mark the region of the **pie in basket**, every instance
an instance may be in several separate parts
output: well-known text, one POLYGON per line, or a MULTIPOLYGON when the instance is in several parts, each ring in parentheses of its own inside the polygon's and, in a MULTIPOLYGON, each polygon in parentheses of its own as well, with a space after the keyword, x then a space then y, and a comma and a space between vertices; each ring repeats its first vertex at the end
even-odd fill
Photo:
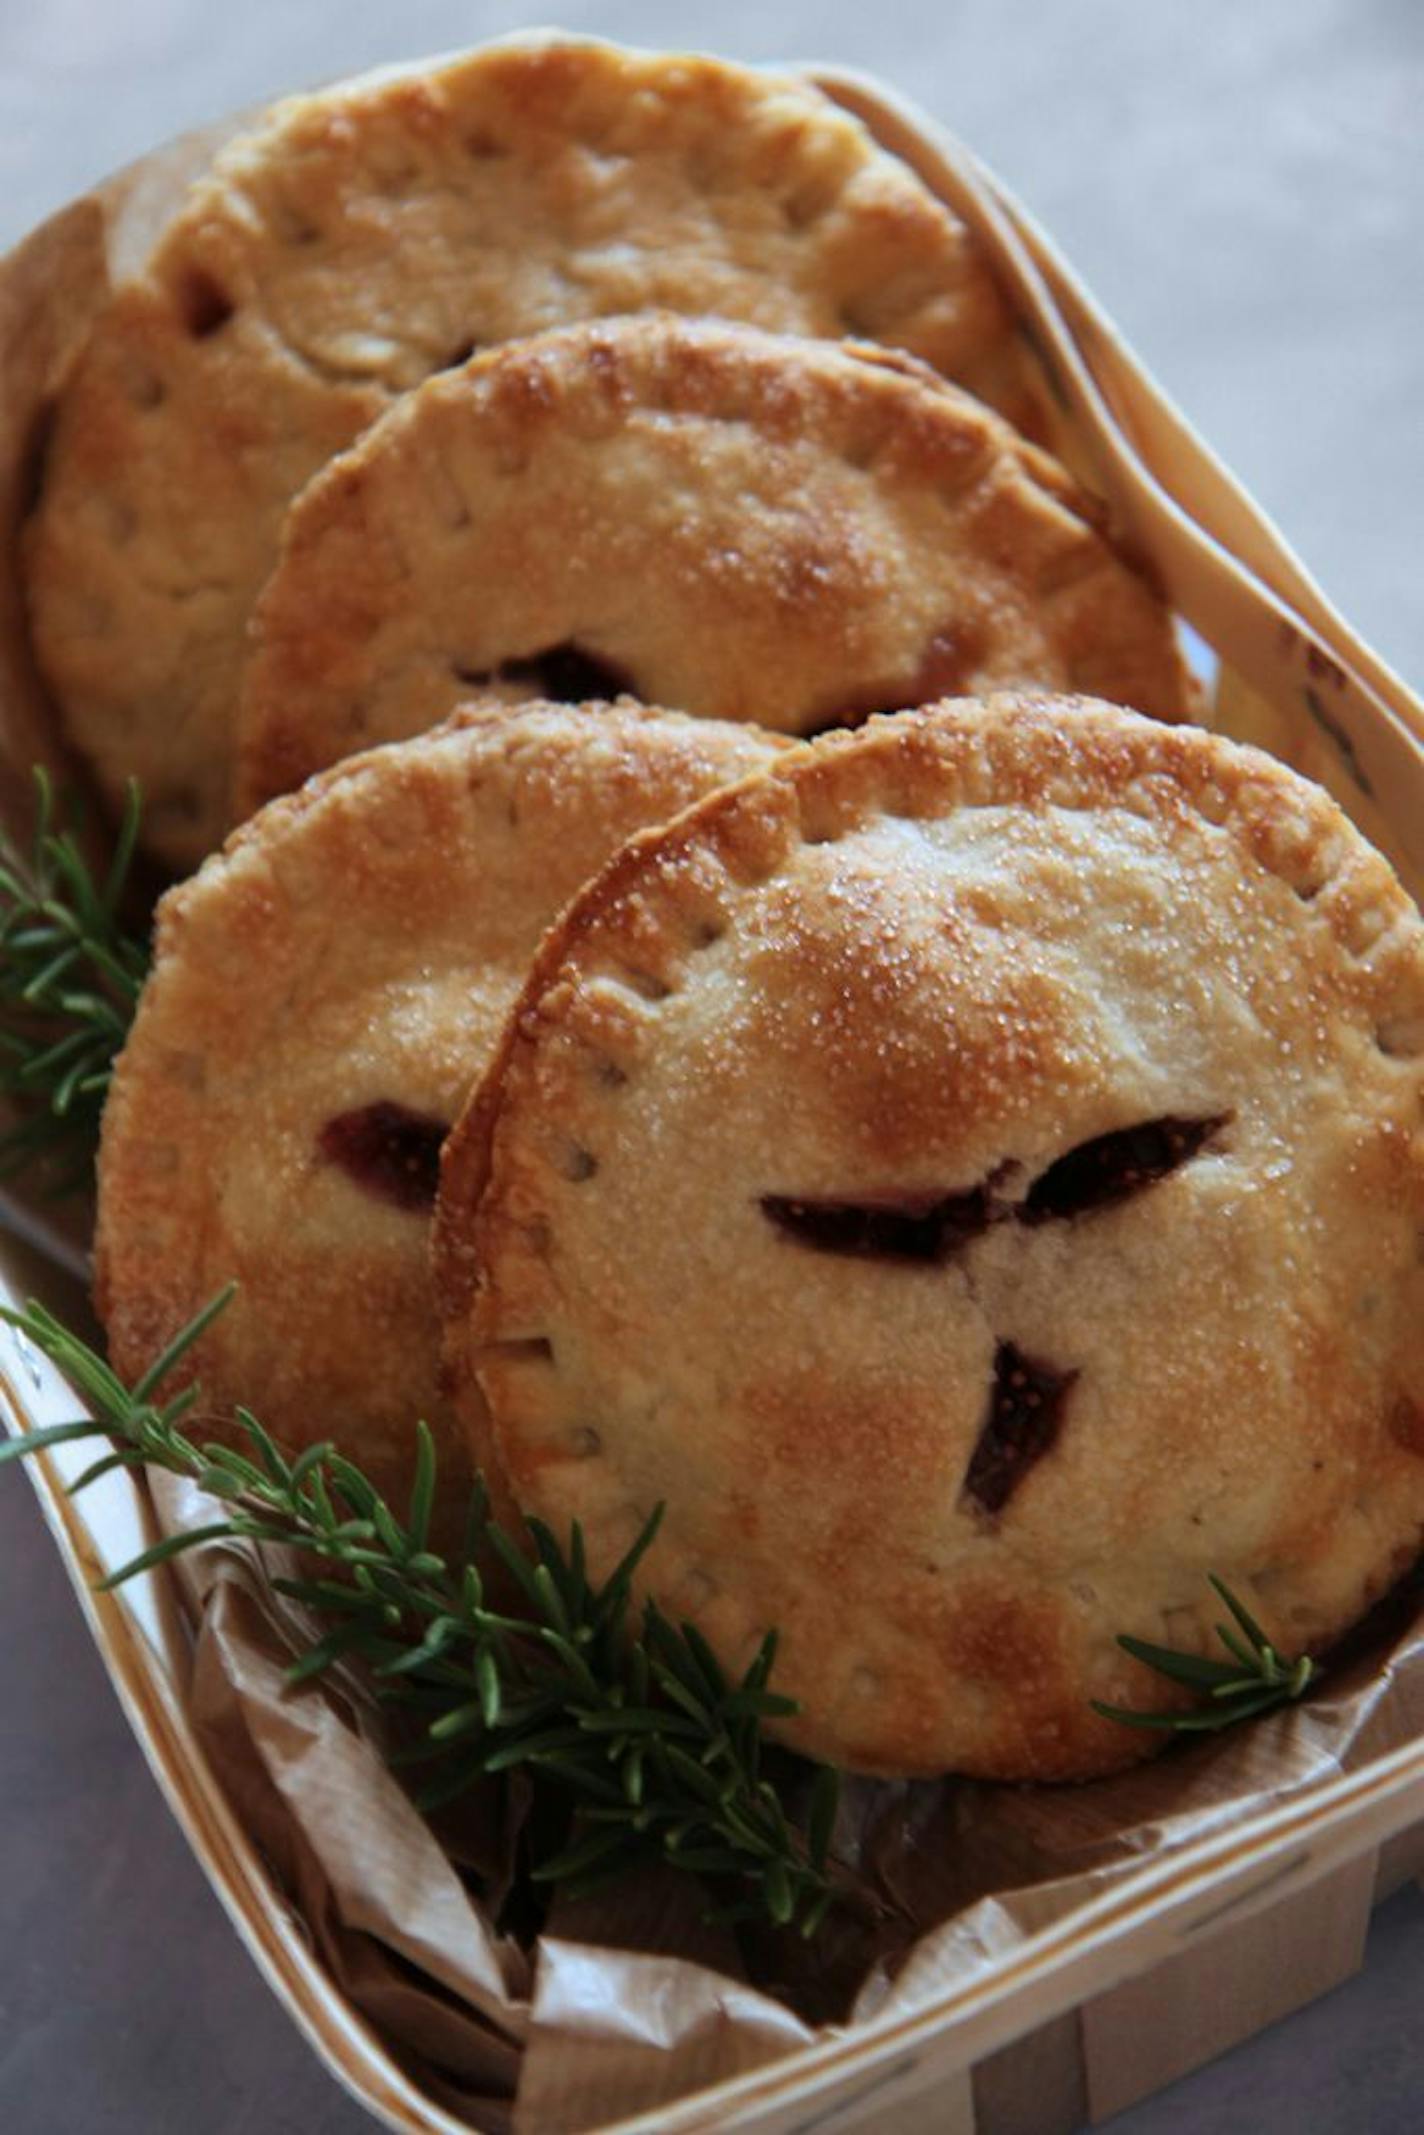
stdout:
POLYGON ((417 732, 474 689, 539 696, 630 693, 656 703, 800 733, 964 691, 1023 683, 1097 694, 1165 718, 1183 717, 1191 700, 1172 621, 1159 598, 1097 532, 1092 507, 1059 467, 984 406, 903 355, 657 315, 577 326, 492 350, 422 385, 312 481, 289 512, 279 564, 258 606, 239 722, 238 806, 243 813, 354 749, 417 732))
POLYGON ((542 933, 564 903, 629 835, 767 763, 784 745, 753 730, 639 709, 530 706, 517 713, 461 713, 435 734, 349 762, 260 816, 160 905, 155 963, 104 1114, 96 1289, 116 1371, 135 1378, 219 1287, 236 1278, 239 1293, 184 1364, 204 1390, 203 1427, 219 1428, 241 1401, 292 1449, 329 1437, 399 1498, 408 1480, 413 1424, 423 1415, 434 1428, 454 1510, 463 1506, 464 1449, 437 1390, 439 1343, 428 1270, 428 1238, 440 1143, 486 1059, 542 933))
POLYGON ((122 286, 100 316, 61 397, 26 552, 35 651, 68 735, 114 798, 134 773, 146 792, 146 837, 167 862, 187 868, 217 843, 230 821, 231 732, 248 614, 274 560, 283 509, 308 478, 405 390, 485 346, 574 320, 657 307, 836 339, 851 333, 907 349, 1019 414, 1023 392, 1009 320, 982 254, 961 222, 853 119, 808 85, 708 59, 637 54, 594 42, 549 39, 487 49, 430 73, 379 76, 280 105, 260 128, 228 145, 166 230, 139 278, 122 286))
POLYGON ((1261 753, 1092 702, 1009 694, 912 712, 820 740, 623 851, 566 913, 541 950, 484 1087, 447 1146, 435 1234, 451 1385, 477 1451, 557 1533, 581 1521, 594 1571, 609 1565, 660 1502, 666 1517, 639 1576, 673 1618, 693 1620, 732 1671, 778 1626, 778 1682, 802 1704, 783 1737, 803 1751, 867 1772, 1056 1779, 1104 1773, 1141 1753, 1145 1738, 1093 1714, 1089 1701, 1164 1706, 1183 1695, 1117 1649, 1123 1631, 1184 1650, 1214 1650, 1209 1570, 1242 1596, 1284 1653, 1325 1649, 1415 1557, 1424 1527, 1424 924, 1389 870, 1324 794, 1261 753))

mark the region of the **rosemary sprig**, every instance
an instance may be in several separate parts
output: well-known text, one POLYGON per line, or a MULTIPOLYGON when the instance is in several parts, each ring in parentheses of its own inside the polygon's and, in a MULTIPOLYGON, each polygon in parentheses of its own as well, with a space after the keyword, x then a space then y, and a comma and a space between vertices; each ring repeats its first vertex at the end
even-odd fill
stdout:
POLYGON ((1231 1658, 1227 1661, 1179 1652, 1124 1635, 1116 1640, 1120 1648, 1168 1679, 1199 1693, 1204 1701, 1192 1710, 1171 1712, 1130 1710, 1093 1700, 1093 1710, 1125 1725, 1187 1733, 1215 1732, 1298 1700, 1319 1677, 1319 1665, 1307 1655, 1291 1662, 1278 1655, 1259 1623, 1220 1578, 1213 1574, 1208 1579, 1234 1621, 1215 1625, 1217 1637, 1231 1658))
POLYGON ((95 879, 72 829, 60 824, 50 779, 35 767, 35 824, 28 853, 0 830, 0 1096, 9 1099, 18 1117, 0 1136, 0 1179, 49 1160, 48 1188, 57 1195, 89 1180, 97 1146, 99 1122, 116 1055, 124 1042, 148 967, 148 947, 126 931, 119 911, 135 849, 140 809, 138 789, 131 783, 111 862, 102 880, 95 879))
POLYGON ((795 1826, 762 1763, 762 1721, 797 1709, 770 1688, 776 1638, 770 1634, 742 1679, 730 1682, 695 1625, 673 1623, 650 1602, 631 1624, 631 1577, 657 1532, 661 1509, 652 1514, 618 1567, 599 1584, 587 1574, 583 1535, 575 1523, 566 1549, 543 1522, 529 1520, 527 1550, 491 1518, 483 1488, 474 1491, 463 1555, 452 1561, 429 1546, 437 1464, 432 1435, 422 1423, 409 1517, 400 1521, 363 1473, 327 1443, 288 1460, 250 1412, 236 1411, 246 1450, 192 1440, 183 1428, 198 1389, 158 1401, 158 1387, 228 1301, 231 1289, 213 1300, 130 1390, 97 1354, 38 1304, 0 1316, 50 1358, 94 1410, 94 1418, 39 1430, 0 1445, 0 1462, 87 1437, 108 1447, 71 1487, 76 1493, 111 1469, 149 1464, 192 1480, 223 1507, 219 1521, 162 1540, 103 1582, 107 1589, 204 1541, 230 1537, 295 1546, 319 1563, 307 1577, 273 1579, 273 1588, 324 1617, 332 1628, 291 1667, 294 1682, 318 1675, 340 1659, 363 1662, 377 1697, 414 1724, 413 1738, 395 1760, 420 1768, 419 1806, 443 1805, 482 1779, 522 1770, 570 1811, 566 1841, 533 1868, 534 1880, 583 1893, 653 1855, 723 1886, 722 1917, 762 1916, 812 1935, 847 1879, 828 1856, 839 1776, 816 1767, 804 1829, 795 1826), (517 1612, 494 1606, 479 1565, 497 1558, 521 1597, 517 1612))

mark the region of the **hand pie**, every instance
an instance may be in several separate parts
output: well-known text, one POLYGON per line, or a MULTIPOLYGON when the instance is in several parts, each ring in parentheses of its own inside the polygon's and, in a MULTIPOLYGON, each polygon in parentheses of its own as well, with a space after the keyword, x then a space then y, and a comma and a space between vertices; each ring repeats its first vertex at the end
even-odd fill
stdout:
POLYGON ((274 805, 161 904, 155 965, 104 1113, 96 1286, 114 1367, 128 1379, 144 1370, 186 1320, 231 1278, 241 1289, 189 1360, 204 1389, 203 1427, 222 1428, 240 1401, 291 1449, 330 1438, 402 1498, 417 1418, 436 1429, 450 1510, 459 1517, 469 1470, 437 1385, 438 1337, 426 1258, 440 1142, 484 1063, 543 931, 573 893, 631 833, 770 761, 780 745, 755 731, 635 709, 543 707, 491 716, 462 715, 431 736, 348 763, 291 800, 274 805))
POLYGON ((640 1576, 670 1614, 696 1622, 732 1670, 778 1625, 780 1686, 802 1702, 786 1740, 856 1770, 1048 1779, 1103 1773, 1143 1753, 1143 1737, 1092 1714, 1088 1700, 1169 1704, 1177 1693, 1117 1650, 1117 1633, 1209 1650, 1213 1570, 1239 1591, 1285 1653, 1325 1648, 1412 1562, 1424 1530, 1424 925, 1389 870, 1324 794, 1260 753, 1093 703, 1010 695, 900 715, 817 743, 622 853, 549 935, 480 1097, 447 1145, 436 1244, 449 1360, 478 1456, 490 1443, 519 1501, 561 1531, 581 1520, 594 1570, 607 1567, 658 1502, 667 1514, 640 1576))
POLYGON ((708 59, 640 54, 593 42, 549 39, 487 49, 422 76, 377 77, 279 105, 261 129, 229 144, 164 234, 140 278, 121 288, 99 319, 61 398, 26 556, 34 646, 66 731, 114 799, 134 773, 146 791, 145 837, 164 860, 186 869, 217 844, 230 821, 231 729, 248 615, 275 558, 282 511, 308 478, 405 390, 485 346, 570 321, 656 307, 837 339, 849 332, 910 350, 983 395, 1019 407, 1022 391, 1007 315, 985 262, 965 227, 858 123, 809 86, 708 59))
POLYGON ((416 732, 475 688, 516 697, 631 693, 649 701, 800 733, 957 692, 1019 682, 1086 690, 1170 719, 1187 712, 1187 679, 1166 608, 1097 533, 1088 503, 1059 467, 984 407, 903 356, 653 316, 577 327, 490 351, 420 387, 316 478, 290 510, 279 563, 258 607, 239 723, 238 806, 248 810, 354 749, 416 732))

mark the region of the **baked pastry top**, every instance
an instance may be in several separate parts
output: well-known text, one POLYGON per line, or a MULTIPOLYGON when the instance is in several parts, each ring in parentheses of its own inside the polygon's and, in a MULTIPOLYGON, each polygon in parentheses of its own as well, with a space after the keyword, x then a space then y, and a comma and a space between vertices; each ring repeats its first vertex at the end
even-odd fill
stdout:
POLYGON ((1098 533, 1091 505, 1060 468, 985 407, 903 355, 656 315, 583 325, 491 350, 419 387, 312 481, 288 514, 279 563, 257 608, 239 722, 238 804, 243 813, 353 749, 417 732, 475 687, 513 696, 631 692, 650 701, 801 733, 951 694, 1017 683, 1077 689, 1168 718, 1185 716, 1189 687, 1168 611, 1098 533))
POLYGON ((193 865, 228 827, 231 726, 247 615, 272 563, 286 502, 400 392, 485 346, 567 321, 657 307, 836 339, 850 332, 904 348, 1016 410, 1023 398, 1008 318, 982 255, 961 223, 855 121, 810 87, 711 59, 635 54, 599 43, 554 39, 486 49, 422 76, 378 77, 280 105, 262 128, 228 145, 165 232, 140 278, 122 287, 102 314, 61 397, 26 557, 37 659, 72 740, 115 798, 132 772, 143 780, 148 841, 173 865, 193 865))
POLYGON ((463 1510, 464 1447, 437 1387, 439 1342, 428 1271, 428 1235, 441 1139, 485 1061, 542 933, 561 907, 628 835, 768 762, 782 745, 756 731, 623 706, 461 714, 435 734, 349 762, 256 819, 160 904, 155 963, 103 1117, 96 1294, 116 1371, 135 1378, 218 1287, 235 1278, 241 1289, 183 1367, 203 1385, 203 1424, 221 1430, 240 1400, 292 1449, 330 1437, 398 1497, 405 1487, 417 1418, 436 1430, 448 1506, 463 1510))
POLYGON ((485 1085, 447 1145, 437 1223, 437 1273, 452 1383, 480 1459, 495 1458, 523 1506, 560 1530, 580 1519, 594 1570, 608 1565, 659 1501, 666 1518, 639 1576, 673 1616, 694 1620, 732 1670, 778 1625, 780 1685, 803 1705, 783 1734, 806 1752, 870 1772, 1060 1778, 1106 1771, 1142 1753, 1145 1738, 1093 1715, 1088 1700, 1168 1705, 1178 1693, 1116 1649, 1117 1633, 1210 1650, 1213 1570, 1240 1592, 1285 1653, 1327 1646, 1414 1558, 1424 1519, 1424 925, 1390 872, 1322 793, 1258 752, 1089 702, 1012 695, 899 715, 816 743, 618 855, 545 941, 485 1085))

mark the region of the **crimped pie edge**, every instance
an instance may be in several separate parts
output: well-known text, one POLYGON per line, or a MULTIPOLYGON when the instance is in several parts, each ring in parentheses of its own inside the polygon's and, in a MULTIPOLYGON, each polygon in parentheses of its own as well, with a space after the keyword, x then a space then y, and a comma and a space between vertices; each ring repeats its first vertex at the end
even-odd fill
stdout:
MULTIPOLYGON (((1392 872, 1324 793, 1258 750, 1187 728, 1159 727, 1104 704, 1017 692, 894 715, 802 748, 773 768, 692 807, 663 831, 643 835, 623 849, 547 937, 487 1074, 445 1146, 434 1246, 448 1385, 461 1412, 475 1399, 486 1414, 481 1369, 499 1371, 502 1349, 518 1352, 534 1330, 511 1321, 487 1269, 521 1223, 500 1204, 506 1187, 518 1198, 519 1152, 505 1189, 494 1183, 501 1116, 545 1030, 559 1027, 579 977, 637 970, 649 938, 649 908, 636 897, 660 860, 709 849, 729 884, 729 899, 772 878, 784 853, 803 839, 824 843, 876 815, 935 816, 961 805, 1037 797, 1068 808, 1127 804, 1134 779, 1169 780, 1185 806, 1211 825, 1229 827, 1254 858, 1289 887, 1328 934, 1330 967, 1347 959, 1368 986, 1379 1051, 1413 1072, 1424 1053, 1424 924, 1392 872), (619 942, 626 906, 640 925, 619 942)), ((1085 1709, 1077 1738, 1017 1777, 1086 1777, 1150 1752, 1152 1743, 1092 1718, 1085 1709)), ((1181 1698, 1129 1662, 1110 1696, 1168 1706, 1181 1698)), ((658 1546, 657 1587, 668 1592, 693 1565, 676 1554, 674 1508, 658 1546)), ((834 1756, 837 1746, 802 1721, 780 1730, 795 1746, 834 1756)), ((718 1593, 720 1644, 736 1604, 718 1593)), ((742 1611, 747 1641, 767 1628, 742 1611)), ((1424 1135, 1415 1134, 1415 1164, 1424 1159, 1424 1135)), ((1209 1631, 1211 1597, 1205 1597, 1201 1625, 1209 1631)))
MULTIPOLYGON (((651 418, 660 442, 669 427, 701 426, 816 450, 828 464, 880 472, 874 502, 889 513, 935 497, 969 518, 943 553, 948 571, 964 574, 989 613, 988 645, 963 654, 968 670, 987 654, 1001 666, 1015 630, 995 609, 1002 594, 1031 610, 1031 627, 1071 673, 1090 650, 1099 695, 1119 684, 1138 709, 1169 720, 1191 716, 1196 697, 1170 614, 1139 563, 1129 559, 1108 529, 1105 510, 1054 460, 981 403, 915 357, 870 343, 776 334, 742 323, 649 311, 614 320, 579 321, 481 351, 460 368, 425 379, 322 468, 288 508, 276 561, 254 609, 235 730, 237 802, 245 813, 319 768, 346 742, 348 701, 356 692, 379 709, 382 669, 348 673, 352 652, 404 619, 405 518, 397 499, 431 474, 430 434, 450 453, 449 426, 464 426, 490 491, 501 488, 500 453, 508 453, 517 484, 527 457, 570 444, 629 454, 629 417, 651 418), (976 559, 972 570, 955 553, 960 541, 976 559)), ((424 509, 425 529, 453 511, 457 548, 473 505, 452 472, 443 476, 451 496, 424 509)), ((759 703, 759 723, 797 732, 823 715, 814 703, 801 712, 759 703)), ((611 587, 581 625, 597 638, 619 605, 611 587)), ((851 700, 894 678, 848 673, 842 691, 851 700)), ((741 716, 735 705, 680 702, 710 716, 741 716)), ((923 602, 934 607, 935 557, 928 552, 923 602)), ((367 733, 360 745, 398 736, 396 725, 367 733)), ((1025 654, 1025 686, 1047 686, 1025 654)), ((480 600, 460 580, 460 594, 477 620, 480 600)), ((653 676, 651 696, 670 702, 665 677, 653 676)), ((406 662, 415 648, 395 644, 384 657, 406 662)), ((645 492, 635 487, 629 517, 635 526, 645 492)), ((719 506, 715 481, 709 487, 709 529, 719 506)), ((453 637, 462 617, 431 618, 444 623, 453 637)), ((792 549, 781 560, 782 575, 798 561, 792 549)), ((984 628, 971 605, 969 634, 984 628)), ((951 632, 966 619, 948 612, 951 632)))

